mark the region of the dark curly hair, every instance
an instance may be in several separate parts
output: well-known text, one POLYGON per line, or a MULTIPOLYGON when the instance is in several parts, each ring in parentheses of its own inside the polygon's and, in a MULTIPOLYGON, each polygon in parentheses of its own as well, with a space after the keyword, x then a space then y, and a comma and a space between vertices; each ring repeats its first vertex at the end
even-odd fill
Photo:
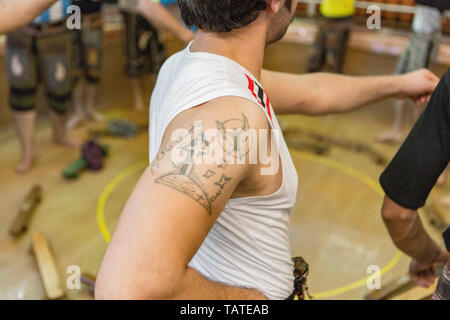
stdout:
POLYGON ((184 21, 188 26, 194 26, 208 31, 217 32, 227 32, 244 27, 256 20, 260 11, 266 10, 266 0, 177 0, 181 10, 181 14, 184 21))

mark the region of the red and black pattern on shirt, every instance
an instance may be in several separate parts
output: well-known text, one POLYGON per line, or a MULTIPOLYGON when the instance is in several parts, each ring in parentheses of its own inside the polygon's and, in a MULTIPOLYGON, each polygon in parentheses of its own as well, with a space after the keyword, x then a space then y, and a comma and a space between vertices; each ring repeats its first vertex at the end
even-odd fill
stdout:
POLYGON ((261 106, 267 113, 271 121, 273 122, 271 108, 270 99, 267 93, 259 84, 246 74, 245 75, 248 81, 248 88, 252 94, 256 99, 261 106))

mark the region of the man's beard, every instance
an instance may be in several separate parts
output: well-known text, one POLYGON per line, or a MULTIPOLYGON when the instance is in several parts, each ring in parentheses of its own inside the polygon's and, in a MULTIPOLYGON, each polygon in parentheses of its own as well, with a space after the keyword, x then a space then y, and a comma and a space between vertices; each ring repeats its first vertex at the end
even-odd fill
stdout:
POLYGON ((286 0, 285 5, 277 14, 273 19, 267 35, 266 46, 276 42, 282 39, 286 33, 290 24, 294 20, 295 16, 294 12, 291 12, 292 5, 292 1, 297 1, 295 0, 286 0))

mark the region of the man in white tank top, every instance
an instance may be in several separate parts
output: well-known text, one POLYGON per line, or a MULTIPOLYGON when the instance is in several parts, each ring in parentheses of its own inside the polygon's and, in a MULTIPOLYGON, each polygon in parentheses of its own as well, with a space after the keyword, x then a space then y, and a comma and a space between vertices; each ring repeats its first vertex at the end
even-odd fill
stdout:
POLYGON ((360 78, 328 74, 292 75, 262 70, 265 46, 283 37, 294 14, 297 1, 291 0, 214 1, 206 0, 180 0, 179 4, 185 24, 197 26, 198 31, 194 40, 186 49, 169 58, 160 71, 151 101, 150 124, 150 165, 141 178, 124 209, 97 278, 96 299, 285 299, 292 293, 294 282, 289 242, 289 216, 296 200, 298 178, 286 145, 281 135, 275 114, 288 113, 319 114, 342 113, 391 96, 414 97, 418 100, 426 100, 438 82, 437 77, 425 70, 401 76, 371 77, 360 78))

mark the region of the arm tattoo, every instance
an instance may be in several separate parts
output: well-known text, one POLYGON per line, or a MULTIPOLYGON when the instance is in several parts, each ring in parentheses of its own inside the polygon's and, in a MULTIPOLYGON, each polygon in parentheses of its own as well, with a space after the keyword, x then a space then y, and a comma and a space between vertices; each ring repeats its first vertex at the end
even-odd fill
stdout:
POLYGON ((214 139, 224 151, 223 153, 228 159, 230 155, 234 158, 241 158, 246 156, 249 152, 248 137, 244 137, 244 144, 239 146, 239 134, 249 129, 248 119, 242 113, 242 119, 229 119, 225 121, 216 121, 216 138, 207 138, 202 130, 196 130, 196 124, 192 125, 185 135, 175 140, 169 138, 164 144, 150 166, 152 172, 156 177, 154 182, 169 187, 190 197, 206 209, 209 215, 212 215, 212 205, 222 194, 224 189, 233 179, 226 175, 225 171, 229 164, 223 162, 215 163, 214 167, 210 166, 206 169, 196 161, 196 157, 209 154, 214 146, 214 139), (187 157, 178 163, 171 158, 173 152, 182 152, 187 157), (232 139, 229 139, 228 131, 233 132, 232 139))

